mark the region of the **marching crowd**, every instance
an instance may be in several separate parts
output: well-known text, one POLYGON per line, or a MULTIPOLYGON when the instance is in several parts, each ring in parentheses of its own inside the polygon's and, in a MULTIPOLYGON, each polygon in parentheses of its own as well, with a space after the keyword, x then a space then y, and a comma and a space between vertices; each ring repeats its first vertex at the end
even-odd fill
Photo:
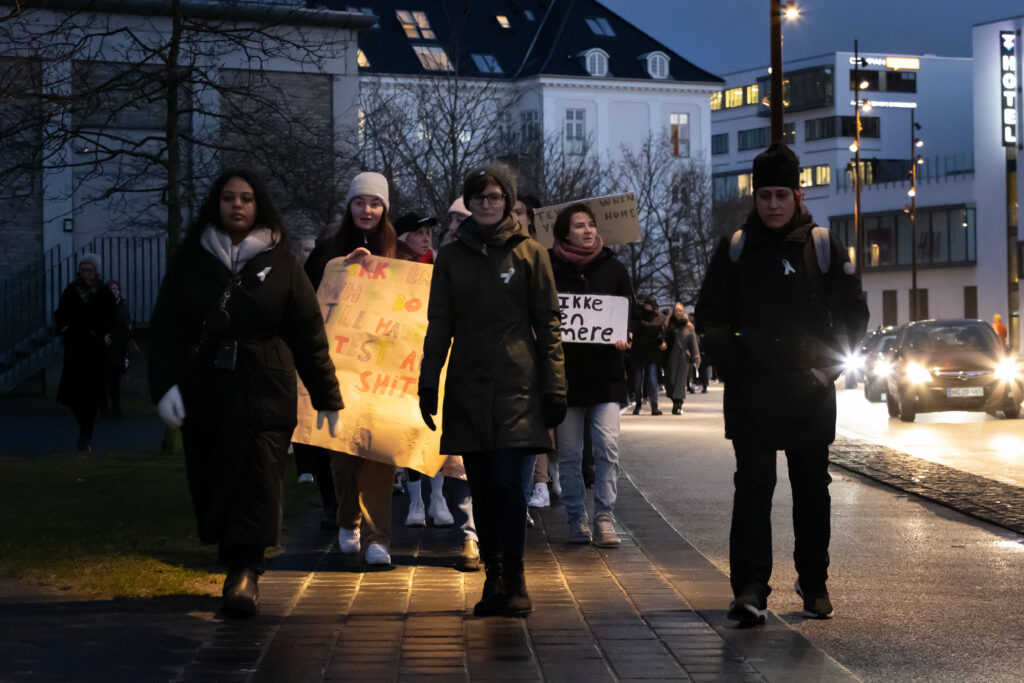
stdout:
MULTIPOLYGON (((784 145, 776 144, 754 160, 754 205, 745 226, 718 245, 694 310, 679 302, 662 312, 653 296, 636 296, 627 270, 603 240, 599 221, 587 203, 571 204, 557 213, 551 250, 534 240, 537 199, 518 195, 514 175, 500 164, 472 170, 443 222, 410 213, 391 223, 388 179, 376 172, 359 173, 350 183, 340 227, 318 241, 291 239, 261 178, 246 169, 230 169, 216 179, 168 268, 152 318, 149 376, 151 394, 166 425, 182 430, 189 487, 201 540, 218 545, 218 559, 227 569, 222 605, 228 614, 255 615, 266 547, 278 543, 285 465, 293 451, 303 480, 317 482, 325 509, 324 527, 337 530, 340 553, 362 556, 368 566, 390 565, 392 498, 399 480, 409 494, 407 526, 458 526, 464 545, 455 567, 487 575, 475 615, 525 615, 532 610, 523 564, 529 505, 546 506, 553 491, 564 505, 569 542, 616 548, 620 542, 614 527, 622 409, 658 415, 661 386, 678 416, 688 393, 705 392, 712 376, 725 382, 725 435, 734 441, 737 467, 730 550, 735 598, 728 616, 746 624, 763 623, 771 570, 770 510, 777 449, 786 451, 794 494, 798 586, 810 617, 832 616, 827 589, 829 514, 827 459, 835 422, 834 382, 844 341, 861 337, 868 316, 863 293, 839 241, 829 242, 833 267, 822 273, 807 254, 813 221, 800 202, 798 161, 784 145), (419 410, 426 428, 439 430, 445 467, 430 479, 411 469, 397 479, 394 465, 290 441, 296 424, 297 374, 309 392, 318 428, 334 435, 344 406, 316 293, 330 260, 358 263, 368 257, 398 258, 433 265, 418 391, 419 410), (561 343, 559 292, 622 296, 630 302, 629 333, 612 344, 561 343), (593 519, 587 513, 587 486, 593 487, 593 519), (424 503, 423 480, 429 481, 429 506, 424 503), (447 361, 442 407, 440 379, 447 361)), ((80 426, 79 448, 88 449, 103 380, 105 347, 122 373, 130 322, 120 308, 118 283, 102 284, 98 257, 87 255, 54 318, 64 333, 65 363, 59 399, 71 407, 80 426)))

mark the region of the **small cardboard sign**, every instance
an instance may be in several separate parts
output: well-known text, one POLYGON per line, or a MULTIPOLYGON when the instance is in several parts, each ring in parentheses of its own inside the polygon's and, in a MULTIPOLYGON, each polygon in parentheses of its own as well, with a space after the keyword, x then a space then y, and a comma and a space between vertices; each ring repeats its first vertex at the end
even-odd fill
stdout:
POLYGON ((643 235, 638 219, 637 204, 633 193, 622 193, 586 199, 540 208, 535 211, 536 240, 546 248, 551 248, 554 243, 553 227, 558 213, 564 208, 572 204, 579 203, 587 205, 594 213, 597 230, 605 245, 638 242, 643 235))
POLYGON ((559 293, 562 343, 614 344, 628 339, 629 300, 625 297, 602 295, 559 293))

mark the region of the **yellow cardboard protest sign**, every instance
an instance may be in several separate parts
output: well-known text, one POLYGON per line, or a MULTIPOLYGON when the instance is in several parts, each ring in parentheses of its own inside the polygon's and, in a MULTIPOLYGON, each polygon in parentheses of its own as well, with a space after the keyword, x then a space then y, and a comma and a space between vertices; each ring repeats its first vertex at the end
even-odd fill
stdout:
MULTIPOLYGON (((427 326, 427 305, 433 267, 422 263, 367 256, 360 264, 346 265, 342 258, 328 262, 317 294, 345 407, 341 412, 336 436, 332 438, 326 428, 316 430, 316 415, 304 386, 299 387, 298 424, 291 440, 413 469, 433 477, 446 459, 440 452, 440 432, 432 432, 424 425, 419 410, 417 390, 424 338, 427 326)), ((442 389, 438 405, 444 405, 442 389)), ((440 413, 435 422, 441 424, 440 413)))
POLYGON ((551 248, 554 243, 553 227, 558 214, 563 208, 579 202, 586 205, 595 213, 597 230, 605 245, 609 245, 636 242, 642 238, 642 231, 639 223, 637 206, 635 196, 629 192, 578 200, 557 205, 542 207, 535 211, 536 240, 546 248, 551 248))

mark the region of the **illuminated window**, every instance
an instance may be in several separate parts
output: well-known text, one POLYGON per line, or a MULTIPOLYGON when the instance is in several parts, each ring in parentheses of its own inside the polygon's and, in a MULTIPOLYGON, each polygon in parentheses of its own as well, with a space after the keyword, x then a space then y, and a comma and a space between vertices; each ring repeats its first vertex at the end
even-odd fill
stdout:
POLYGON ((732 108, 742 106, 744 103, 744 97, 743 88, 733 88, 725 91, 725 108, 732 108))
POLYGON ((608 57, 607 53, 599 49, 592 49, 586 53, 585 64, 587 72, 592 76, 599 77, 607 76, 608 72, 608 57))
POLYGON ((503 15, 496 15, 496 19, 500 26, 504 29, 510 29, 511 25, 509 20, 507 16, 503 15))
POLYGON ((664 79, 668 77, 669 73, 669 61, 667 56, 660 52, 656 52, 650 54, 647 58, 647 69, 650 76, 656 79, 664 79))
POLYGON ((737 176, 737 187, 739 196, 749 196, 753 193, 752 180, 752 173, 747 173, 745 174, 741 174, 737 176))
POLYGON ((723 97, 722 91, 714 93, 711 97, 711 106, 710 104, 711 111, 718 111, 722 109, 723 97))
POLYGON ((759 102, 759 89, 757 84, 746 86, 745 93, 745 100, 746 104, 755 104, 759 102))
POLYGON ((615 37, 615 34, 607 19, 602 17, 598 18, 586 17, 585 21, 588 26, 595 35, 606 37, 615 37))
POLYGON ((690 143, 688 119, 688 114, 684 113, 674 113, 670 115, 670 127, 672 151, 673 156, 686 157, 690 157, 690 143))
POLYGON ((815 173, 814 185, 830 185, 830 175, 831 167, 828 165, 819 165, 814 167, 815 173))
POLYGON ((432 40, 436 37, 425 13, 421 11, 416 11, 396 10, 396 15, 406 36, 410 38, 420 38, 428 40, 432 40))
POLYGON ((358 48, 357 53, 357 62, 359 67, 366 68, 370 68, 370 63, 363 50, 358 48))
POLYGON ((472 54, 471 56, 478 70, 482 73, 491 73, 498 74, 503 73, 500 65, 494 55, 488 54, 472 54))
POLYGON ((452 71, 453 67, 448 57, 443 48, 434 46, 414 45, 413 48, 423 68, 428 71, 452 71))
POLYGON ((800 187, 809 187, 813 185, 814 174, 812 168, 800 168, 799 181, 800 187))

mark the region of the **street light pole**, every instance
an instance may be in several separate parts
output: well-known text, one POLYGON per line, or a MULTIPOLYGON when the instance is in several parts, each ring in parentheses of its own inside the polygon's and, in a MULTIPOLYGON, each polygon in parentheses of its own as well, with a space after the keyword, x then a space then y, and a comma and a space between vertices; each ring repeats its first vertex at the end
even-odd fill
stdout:
POLYGON ((914 109, 911 109, 910 148, 911 153, 910 158, 911 168, 910 172, 911 182, 911 188, 908 194, 911 200, 910 209, 911 231, 911 274, 912 278, 911 289, 911 295, 910 318, 911 322, 916 321, 919 313, 916 254, 917 250, 916 231, 916 186, 918 158, 916 150, 921 144, 921 140, 917 138, 916 131, 920 129, 920 124, 915 122, 914 109))
POLYGON ((860 217, 861 195, 861 171, 860 148, 861 144, 860 97, 860 78, 859 71, 860 63, 858 47, 858 41, 855 40, 854 78, 855 110, 855 144, 854 177, 855 195, 854 218, 854 236, 855 250, 853 267, 858 276, 862 277, 863 252, 862 245, 863 237, 860 217))
POLYGON ((782 60, 782 38, 781 34, 782 14, 781 0, 770 0, 770 112, 771 118, 770 129, 772 142, 782 142, 784 137, 783 112, 782 75, 783 71, 782 60))

